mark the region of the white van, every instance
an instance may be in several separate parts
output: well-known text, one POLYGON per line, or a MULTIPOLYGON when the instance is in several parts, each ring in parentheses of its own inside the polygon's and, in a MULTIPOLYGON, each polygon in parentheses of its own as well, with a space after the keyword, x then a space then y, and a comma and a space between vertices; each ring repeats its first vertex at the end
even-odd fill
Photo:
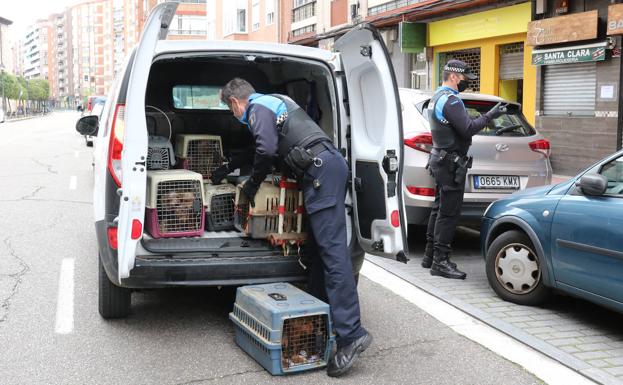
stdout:
POLYGON ((247 129, 219 104, 217 95, 220 88, 233 77, 245 78, 261 93, 285 93, 302 104, 309 103, 318 121, 347 159, 352 171, 351 190, 356 192, 347 198, 347 223, 352 224, 348 234, 357 275, 365 252, 406 262, 407 248, 404 208, 402 198, 402 124, 396 82, 386 49, 377 30, 368 25, 359 25, 335 42, 335 52, 300 46, 252 42, 212 41, 165 41, 167 30, 178 3, 162 3, 152 11, 137 47, 132 51, 108 96, 101 118, 86 115, 76 125, 81 134, 96 134, 99 145, 95 149, 94 213, 99 250, 99 312, 105 318, 125 317, 129 312, 132 289, 184 286, 240 285, 284 281, 301 281, 307 278, 298 256, 284 256, 282 250, 271 247, 268 241, 246 239, 239 233, 229 232, 224 235, 207 232, 201 237, 185 238, 151 238, 144 232, 146 202, 148 135, 155 133, 173 138, 180 134, 207 134, 220 136, 225 155, 245 151, 253 141, 247 129), (208 95, 198 106, 181 103, 175 92, 196 89, 208 95))

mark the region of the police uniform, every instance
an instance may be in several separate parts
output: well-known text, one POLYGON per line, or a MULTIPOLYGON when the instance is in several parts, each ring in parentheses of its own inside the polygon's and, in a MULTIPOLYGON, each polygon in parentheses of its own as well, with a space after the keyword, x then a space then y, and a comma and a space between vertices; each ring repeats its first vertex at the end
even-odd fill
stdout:
MULTIPOLYGON (((471 118, 468 114, 462 100, 458 97, 459 91, 446 86, 440 86, 430 102, 428 109, 433 145, 429 160, 428 168, 436 183, 435 199, 429 219, 426 236, 427 240, 422 267, 431 267, 431 274, 451 278, 464 279, 467 275, 456 268, 456 264, 452 263, 449 258, 457 224, 461 213, 467 170, 471 167, 472 159, 467 154, 472 142, 472 137, 485 127, 491 120, 500 114, 498 106, 477 118, 471 118)), ((465 63, 454 60, 445 65, 443 70, 471 75, 469 68, 465 63)))
MULTIPOLYGON (((345 209, 346 189, 349 171, 345 159, 318 125, 289 97, 282 95, 265 95, 256 93, 249 96, 247 107, 240 121, 249 127, 256 145, 255 158, 249 182, 259 186, 269 172, 273 162, 277 160, 284 162, 296 176, 303 193, 310 232, 310 244, 315 246, 317 256, 310 267, 310 294, 330 303, 333 327, 337 335, 338 348, 349 344, 367 334, 360 322, 360 311, 357 291, 347 244, 345 209)), ((232 159, 233 165, 229 169, 238 166, 238 162, 232 159)), ((251 195, 255 194, 251 186, 251 195)))

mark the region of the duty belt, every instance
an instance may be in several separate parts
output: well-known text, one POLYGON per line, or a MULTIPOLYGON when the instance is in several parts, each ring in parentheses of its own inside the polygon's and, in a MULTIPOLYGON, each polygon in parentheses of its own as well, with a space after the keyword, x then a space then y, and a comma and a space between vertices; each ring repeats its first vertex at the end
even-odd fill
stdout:
POLYGON ((473 157, 465 155, 465 156, 459 154, 455 152, 451 152, 441 149, 433 148, 430 154, 434 155, 439 156, 441 160, 447 160, 453 163, 462 164, 467 166, 467 168, 471 168, 472 160, 473 162, 473 157))

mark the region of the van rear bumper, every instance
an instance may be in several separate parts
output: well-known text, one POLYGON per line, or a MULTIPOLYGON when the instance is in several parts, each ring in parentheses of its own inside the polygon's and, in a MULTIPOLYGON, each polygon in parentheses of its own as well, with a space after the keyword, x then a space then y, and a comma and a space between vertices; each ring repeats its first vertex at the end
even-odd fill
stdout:
POLYGON ((224 256, 215 256, 209 253, 187 253, 159 255, 138 255, 135 260, 135 266, 130 272, 130 277, 118 281, 117 251, 109 247, 106 231, 107 225, 105 221, 97 221, 96 228, 100 255, 104 268, 109 279, 118 286, 135 289, 200 286, 232 286, 276 282, 298 282, 307 280, 307 273, 299 263, 298 257, 285 257, 273 251, 255 252, 251 255, 240 253, 234 253, 224 256))
POLYGON ((121 286, 131 288, 152 288, 202 286, 232 286, 276 282, 288 282, 305 281, 307 277, 305 271, 298 262, 298 258, 278 256, 256 257, 228 257, 224 258, 195 256, 190 258, 178 256, 154 259, 153 256, 145 257, 136 256, 135 266, 131 271, 129 278, 121 280, 121 286))

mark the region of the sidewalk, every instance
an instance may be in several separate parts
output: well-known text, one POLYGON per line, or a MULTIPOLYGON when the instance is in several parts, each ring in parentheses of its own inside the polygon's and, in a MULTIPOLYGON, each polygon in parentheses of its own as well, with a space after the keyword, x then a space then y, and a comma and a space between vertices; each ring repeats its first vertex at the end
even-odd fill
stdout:
POLYGON ((457 236, 457 250, 453 259, 467 274, 468 278, 464 281, 450 280, 430 275, 428 270, 422 268, 419 264, 423 246, 418 244, 412 246, 409 264, 404 264, 377 257, 367 256, 369 261, 387 270, 448 303, 582 374, 594 381, 604 384, 623 384, 623 315, 603 308, 582 300, 560 295, 554 297, 551 302, 542 307, 526 307, 503 301, 490 289, 485 273, 484 262, 479 250, 479 240, 476 232, 461 230, 457 236))

